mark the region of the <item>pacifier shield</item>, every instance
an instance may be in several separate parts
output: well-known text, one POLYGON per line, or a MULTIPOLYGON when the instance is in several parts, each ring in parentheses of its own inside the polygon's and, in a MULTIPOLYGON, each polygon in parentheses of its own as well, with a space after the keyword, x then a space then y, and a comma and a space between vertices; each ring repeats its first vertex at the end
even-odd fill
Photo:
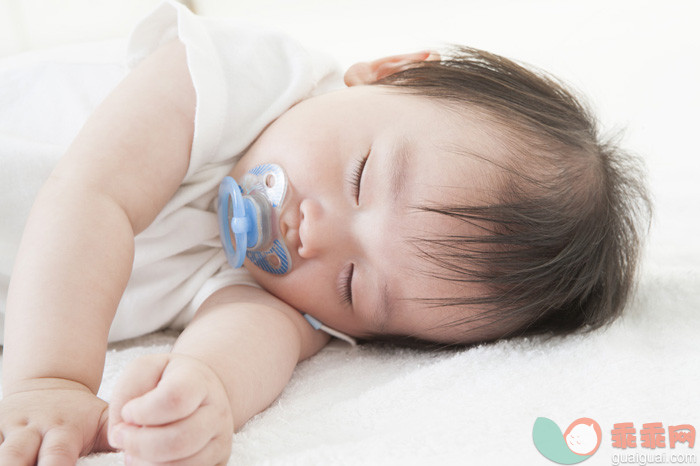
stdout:
POLYGON ((274 164, 261 164, 250 170, 244 177, 242 188, 230 177, 225 177, 220 186, 218 203, 220 235, 229 263, 234 267, 241 267, 244 254, 256 266, 270 273, 283 275, 291 269, 291 256, 281 235, 278 218, 286 196, 288 183, 286 174, 281 166, 274 164))

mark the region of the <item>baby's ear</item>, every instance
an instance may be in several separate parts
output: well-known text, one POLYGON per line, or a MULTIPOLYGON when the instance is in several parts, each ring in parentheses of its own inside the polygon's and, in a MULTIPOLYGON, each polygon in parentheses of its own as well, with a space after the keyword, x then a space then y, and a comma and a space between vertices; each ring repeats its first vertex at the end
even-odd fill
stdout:
POLYGON ((344 76, 344 81, 347 86, 370 84, 390 75, 405 69, 415 62, 434 60, 440 60, 440 56, 437 52, 431 51, 420 52, 390 56, 382 58, 369 62, 360 62, 353 65, 348 69, 344 76))

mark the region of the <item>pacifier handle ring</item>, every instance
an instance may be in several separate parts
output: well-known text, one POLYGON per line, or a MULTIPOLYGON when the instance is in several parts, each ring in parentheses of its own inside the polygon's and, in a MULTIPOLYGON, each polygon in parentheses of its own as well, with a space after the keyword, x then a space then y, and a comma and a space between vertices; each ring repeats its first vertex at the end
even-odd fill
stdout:
POLYGON ((246 215, 246 210, 244 200, 241 189, 232 177, 226 176, 222 181, 219 188, 218 199, 218 209, 219 229, 222 243, 229 263, 232 267, 237 268, 242 266, 246 255, 249 225, 249 219, 246 215), (228 215, 230 206, 230 201, 234 202, 232 208, 233 215, 230 221, 228 215), (231 232, 234 233, 232 242, 231 232))

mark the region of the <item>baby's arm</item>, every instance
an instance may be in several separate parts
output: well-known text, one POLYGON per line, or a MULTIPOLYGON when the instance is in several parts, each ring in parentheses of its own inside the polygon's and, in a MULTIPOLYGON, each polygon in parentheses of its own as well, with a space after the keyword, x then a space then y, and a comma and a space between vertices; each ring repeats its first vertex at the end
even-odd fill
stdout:
POLYGON ((106 421, 106 405, 95 397, 101 380, 109 328, 132 268, 134 236, 150 224, 181 183, 188 166, 193 132, 195 99, 182 44, 176 41, 163 46, 132 71, 105 100, 88 120, 39 193, 27 223, 13 272, 6 312, 3 378, 4 398, 0 404, 0 465, 33 464, 39 454, 39 464, 74 464, 78 455, 100 447, 100 432, 106 421), (83 400, 87 396, 95 400, 89 413, 73 412, 70 400, 83 400), (42 410, 34 408, 49 399, 42 410))
POLYGON ((110 408, 110 440, 112 445, 124 449, 126 455, 155 463, 177 461, 187 458, 186 463, 201 465, 225 464, 230 453, 233 428, 239 429, 249 418, 266 408, 279 394, 287 383, 297 363, 315 353, 329 341, 327 335, 312 328, 298 312, 262 290, 245 286, 234 286, 217 292, 205 302, 193 321, 178 339, 171 354, 150 356, 137 361, 124 373, 115 391, 110 408))

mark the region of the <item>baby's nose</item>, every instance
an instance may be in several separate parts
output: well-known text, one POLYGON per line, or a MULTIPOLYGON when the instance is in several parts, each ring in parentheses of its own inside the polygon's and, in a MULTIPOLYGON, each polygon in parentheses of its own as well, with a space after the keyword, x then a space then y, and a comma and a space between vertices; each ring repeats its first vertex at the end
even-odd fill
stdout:
POLYGON ((332 250, 337 250, 340 245, 344 244, 348 235, 346 222, 343 220, 341 215, 336 215, 317 201, 312 199, 305 199, 300 203, 299 245, 298 252, 300 256, 305 259, 313 258, 332 250))

